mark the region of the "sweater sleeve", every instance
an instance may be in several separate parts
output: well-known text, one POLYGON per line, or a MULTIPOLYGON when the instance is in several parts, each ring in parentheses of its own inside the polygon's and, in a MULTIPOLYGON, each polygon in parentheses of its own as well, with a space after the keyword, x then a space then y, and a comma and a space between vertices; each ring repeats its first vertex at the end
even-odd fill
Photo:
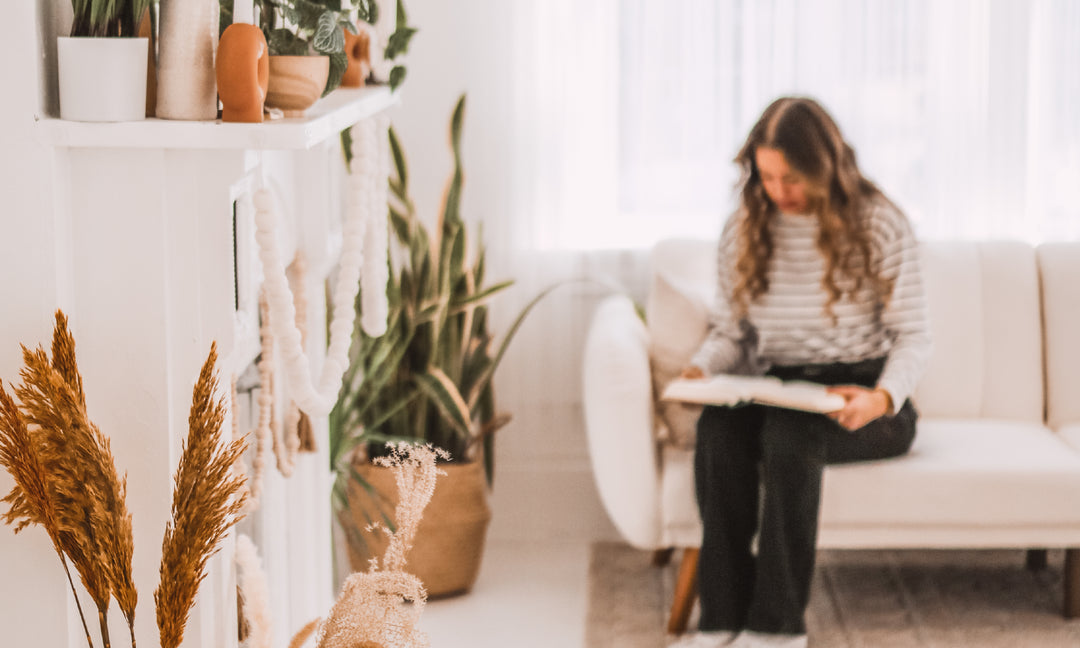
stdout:
POLYGON ((912 394, 926 367, 932 348, 932 343, 927 314, 927 302, 923 284, 918 244, 909 223, 903 214, 890 207, 881 209, 886 221, 880 244, 881 276, 894 282, 890 298, 882 310, 881 321, 892 343, 885 365, 877 386, 887 391, 892 399, 894 410, 898 409, 912 394))
POLYGON ((718 282, 716 296, 708 314, 709 324, 708 333, 702 344, 690 360, 690 365, 699 367, 707 376, 722 373, 733 373, 745 360, 745 346, 748 324, 737 320, 732 307, 732 300, 734 281, 734 266, 738 229, 736 224, 739 219, 737 214, 728 219, 720 238, 718 253, 718 282))

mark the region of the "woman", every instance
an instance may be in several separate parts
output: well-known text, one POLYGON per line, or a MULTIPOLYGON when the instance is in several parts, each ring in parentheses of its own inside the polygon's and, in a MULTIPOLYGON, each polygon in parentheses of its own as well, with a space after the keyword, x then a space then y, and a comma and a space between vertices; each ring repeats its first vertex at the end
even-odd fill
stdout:
POLYGON ((821 479, 825 464, 895 457, 907 453, 914 438, 916 415, 909 398, 927 362, 930 344, 916 242, 906 217, 858 170, 854 153, 825 109, 809 98, 784 97, 768 106, 735 160, 743 169, 740 209, 727 222, 721 234, 719 292, 708 336, 682 375, 691 379, 719 373, 768 374, 782 379, 821 382, 845 399, 844 408, 826 415, 765 406, 705 407, 698 424, 695 461, 697 498, 704 529, 699 566, 700 632, 677 641, 677 646, 807 646, 805 614, 814 569, 821 479))

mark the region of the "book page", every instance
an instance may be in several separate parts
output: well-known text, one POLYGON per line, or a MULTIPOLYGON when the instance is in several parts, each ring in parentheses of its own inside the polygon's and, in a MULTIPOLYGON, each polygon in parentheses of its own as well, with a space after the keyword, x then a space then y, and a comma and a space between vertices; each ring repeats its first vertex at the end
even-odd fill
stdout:
POLYGON ((821 413, 836 411, 843 408, 845 402, 842 396, 828 393, 824 385, 809 382, 795 381, 784 382, 777 378, 766 376, 739 376, 721 374, 703 379, 690 379, 678 378, 672 381, 663 392, 661 399, 716 405, 735 405, 746 402, 757 402, 770 405, 821 413))

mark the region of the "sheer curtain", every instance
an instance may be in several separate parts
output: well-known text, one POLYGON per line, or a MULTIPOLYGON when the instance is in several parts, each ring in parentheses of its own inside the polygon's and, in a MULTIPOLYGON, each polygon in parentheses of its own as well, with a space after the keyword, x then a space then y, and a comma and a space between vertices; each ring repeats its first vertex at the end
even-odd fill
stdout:
MULTIPOLYGON (((797 93, 817 96, 836 117, 868 174, 908 212, 922 238, 1017 238, 1034 241, 1080 237, 1080 71, 1080 2, 1069 0, 889 0, 465 0, 450 6, 431 0, 433 20, 423 30, 461 31, 446 38, 462 45, 434 52, 441 60, 465 56, 473 118, 466 133, 467 168, 490 171, 467 188, 466 211, 483 217, 492 276, 516 279, 512 292, 492 307, 494 330, 502 333, 536 291, 559 281, 573 280, 545 298, 521 328, 497 375, 500 408, 514 413, 514 428, 500 437, 501 465, 562 475, 567 466, 587 476, 588 467, 581 416, 581 350, 595 303, 614 289, 645 297, 650 245, 667 236, 715 237, 732 206, 733 156, 754 119, 777 95, 797 93), (500 107, 481 122, 478 111, 497 103, 500 107)), ((563 523, 538 513, 542 524, 565 530, 592 522, 567 506, 563 523)))
POLYGON ((1080 173, 1080 4, 1071 0, 897 0, 889 3, 852 0, 548 0, 542 3, 517 3, 515 106, 520 122, 532 126, 519 134, 516 190, 523 215, 514 240, 541 249, 642 248, 667 235, 715 236, 722 216, 732 210, 733 156, 753 121, 773 98, 787 93, 815 96, 832 112, 858 154, 863 170, 905 209, 925 238, 1019 238, 1033 242, 1080 237, 1080 203, 1072 199, 1080 173))

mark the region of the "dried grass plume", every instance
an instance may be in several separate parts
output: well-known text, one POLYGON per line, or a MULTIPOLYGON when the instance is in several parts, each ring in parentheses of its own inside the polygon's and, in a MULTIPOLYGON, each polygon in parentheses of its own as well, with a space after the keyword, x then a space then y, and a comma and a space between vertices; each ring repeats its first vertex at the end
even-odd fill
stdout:
MULTIPOLYGON (((134 647, 134 615, 138 596, 132 576, 133 541, 131 516, 126 507, 126 478, 118 474, 108 440, 88 418, 83 383, 76 360, 74 339, 68 328, 66 315, 57 310, 52 342, 52 360, 41 346, 34 350, 22 346, 24 366, 20 373, 22 384, 13 390, 20 406, 6 392, 2 397, 2 450, 4 466, 16 477, 16 486, 4 500, 12 506, 3 518, 9 524, 17 522, 16 533, 29 524, 42 524, 56 548, 72 562, 98 611, 99 626, 104 647, 111 646, 107 620, 110 597, 115 597, 127 622, 134 647)), ((84 618, 88 642, 92 645, 84 618)))
POLYGON ((189 613, 205 573, 206 562, 218 549, 227 532, 242 516, 245 501, 244 478, 235 472, 233 465, 246 449, 246 440, 234 440, 227 444, 222 444, 221 431, 224 415, 224 400, 218 393, 218 383, 214 369, 217 358, 216 344, 213 344, 194 389, 189 419, 189 432, 175 477, 171 520, 167 526, 163 542, 160 582, 154 595, 161 648, 176 648, 180 645, 189 613))
POLYGON ((392 532, 384 526, 378 526, 391 537, 380 567, 379 559, 373 559, 369 571, 352 574, 344 583, 342 592, 317 636, 317 648, 427 648, 430 644, 426 635, 416 627, 428 594, 417 576, 404 572, 407 553, 411 547, 425 508, 431 499, 439 471, 436 465, 436 458, 446 453, 431 446, 400 445, 392 447, 391 455, 376 461, 394 470, 399 499, 395 512, 396 531, 392 532))

